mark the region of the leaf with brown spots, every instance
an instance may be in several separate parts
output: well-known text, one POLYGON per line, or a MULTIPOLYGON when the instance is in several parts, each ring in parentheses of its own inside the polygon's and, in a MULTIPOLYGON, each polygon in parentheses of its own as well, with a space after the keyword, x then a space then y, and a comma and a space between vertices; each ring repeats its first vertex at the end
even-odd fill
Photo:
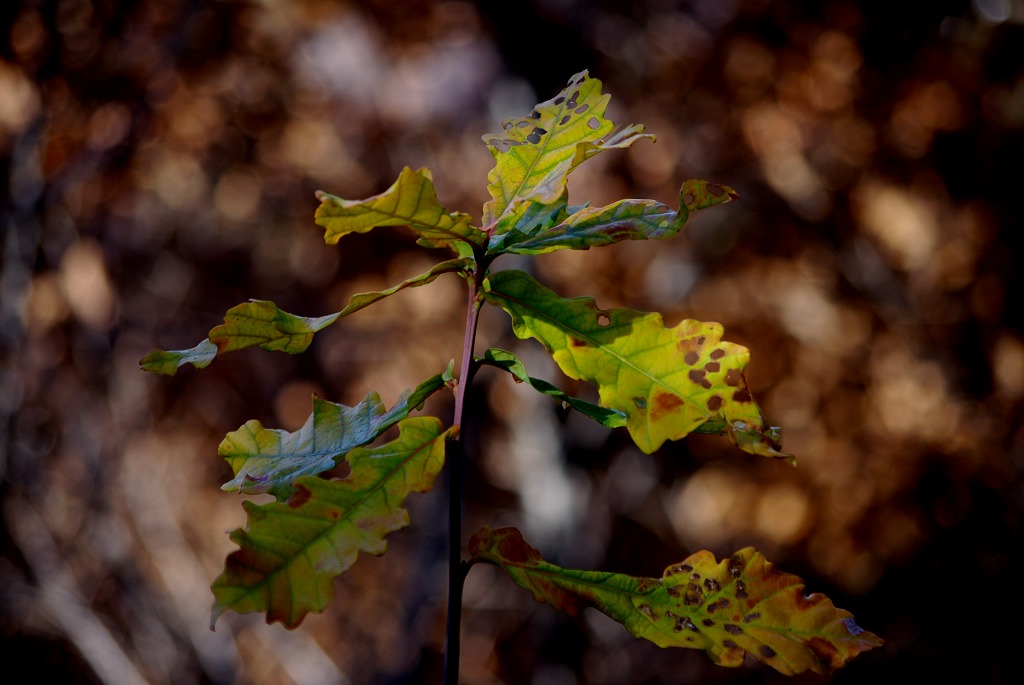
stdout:
POLYGON ((313 397, 313 411, 302 428, 294 432, 264 428, 258 420, 251 420, 226 435, 217 451, 230 465, 236 477, 222 486, 223 490, 253 494, 270 492, 282 500, 291 496, 293 482, 301 476, 316 475, 334 468, 341 457, 352 449, 370 443, 420 405, 445 384, 442 375, 436 375, 421 383, 415 390, 403 393, 388 411, 377 392, 371 392, 354 408, 313 397))
POLYGON ((641 138, 654 138, 648 134, 643 134, 643 125, 630 125, 616 132, 614 124, 604 116, 610 96, 601 92, 601 80, 592 78, 584 71, 573 76, 563 90, 552 99, 538 104, 529 116, 502 121, 502 132, 482 136, 497 164, 488 174, 490 199, 484 206, 483 226, 497 235, 507 232, 518 222, 525 202, 547 205, 555 203, 564 193, 567 175, 584 161, 605 150, 628 147, 641 138))
POLYGON ((651 454, 667 440, 678 440, 695 431, 725 434, 740 448, 753 454, 793 460, 780 449, 777 429, 770 426, 749 391, 743 372, 750 358, 747 348, 721 340, 722 326, 688 319, 670 329, 665 327, 660 314, 621 308, 602 311, 592 298, 563 299, 522 271, 504 271, 492 274, 485 283, 485 299, 506 311, 512 318, 514 334, 523 339, 533 337, 543 343, 563 372, 571 378, 593 382, 598 386, 600 405, 624 413, 630 435, 641 450, 651 454))
POLYGON ((416 417, 399 422, 399 437, 375 449, 356 448, 345 457, 352 470, 344 480, 326 480, 308 475, 295 481, 295 491, 287 501, 258 505, 250 501, 243 502, 248 516, 247 527, 231 532, 231 540, 241 547, 227 557, 223 573, 212 583, 214 602, 211 625, 228 609, 239 613, 265 612, 267 623, 278 621, 290 628, 297 626, 308 613, 322 611, 333 598, 332 580, 352 566, 360 552, 380 557, 386 550, 385 535, 408 525, 410 516, 403 506, 409 493, 430 491, 444 463, 445 441, 449 433, 435 417, 416 417))
POLYGON ((536 600, 573 614, 590 604, 623 625, 630 634, 664 647, 680 647, 704 650, 714 662, 724 666, 737 667, 748 656, 788 675, 811 671, 822 674, 830 673, 861 653, 883 644, 881 639, 857 626, 850 612, 837 608, 822 594, 806 594, 801 578, 778 571, 754 548, 746 548, 719 563, 710 552, 702 551, 666 569, 663 578, 645 578, 613 573, 566 569, 549 563, 514 528, 484 529, 472 536, 469 549, 476 561, 487 561, 501 567, 515 583, 531 592, 536 600))

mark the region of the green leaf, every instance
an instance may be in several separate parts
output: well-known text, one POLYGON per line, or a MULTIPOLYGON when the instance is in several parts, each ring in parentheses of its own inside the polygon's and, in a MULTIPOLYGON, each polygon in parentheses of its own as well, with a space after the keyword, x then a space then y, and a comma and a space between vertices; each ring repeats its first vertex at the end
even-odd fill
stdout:
POLYGON ((513 527, 493 531, 485 528, 472 537, 469 550, 476 560, 491 562, 502 568, 516 584, 530 591, 536 600, 573 614, 590 604, 623 625, 630 634, 664 647, 684 647, 704 650, 716 664, 732 667, 741 665, 746 655, 790 676, 810 670, 825 675, 861 653, 883 644, 881 639, 857 626, 850 612, 837 608, 822 594, 806 594, 801 578, 775 570, 762 554, 749 547, 718 563, 710 552, 702 551, 666 569, 662 579, 637 577, 612 573, 565 569, 549 563, 513 527))
POLYGON ((407 391, 401 395, 391 409, 387 411, 377 392, 371 392, 354 408, 313 398, 313 411, 302 428, 294 432, 264 428, 258 420, 251 420, 225 436, 217 451, 230 465, 235 477, 221 487, 226 491, 238 491, 248 494, 271 492, 281 500, 291 495, 293 481, 302 476, 320 474, 335 467, 338 458, 354 448, 371 442, 396 423, 421 406, 426 399, 445 384, 441 374, 428 378, 411 392, 407 391))
POLYGON ((219 353, 257 346, 269 351, 279 351, 295 354, 305 352, 312 340, 314 333, 335 322, 340 315, 334 314, 314 318, 300 317, 281 310, 273 302, 261 300, 252 300, 232 308, 225 314, 225 322, 211 329, 209 339, 218 346, 219 353))
POLYGON ((140 360, 140 365, 143 370, 162 375, 174 375, 179 367, 186 363, 190 363, 197 368, 203 368, 209 365, 218 353, 218 347, 207 338, 191 349, 166 351, 159 349, 153 350, 140 360))
POLYGON ((661 315, 622 308, 601 311, 592 298, 563 299, 522 271, 504 271, 491 274, 484 283, 486 299, 511 315, 514 333, 521 339, 533 337, 545 345, 562 371, 569 377, 597 383, 600 405, 624 413, 631 438, 644 453, 653 453, 667 440, 677 440, 703 426, 705 431, 716 425, 744 451, 769 457, 793 459, 780 451, 777 429, 770 426, 751 395, 743 373, 750 357, 747 348, 721 340, 722 325, 686 319, 672 329, 664 327, 661 315))
POLYGON ((584 208, 580 207, 569 208, 568 203, 568 189, 566 188, 559 199, 549 204, 526 201, 518 203, 513 210, 499 225, 489 239, 487 254, 492 255, 502 254, 508 251, 507 247, 528 239, 538 233, 549 230, 563 221, 572 213, 584 208))
POLYGON ((625 416, 622 412, 605 408, 569 395, 549 382, 529 376, 521 360, 513 353, 497 348, 491 348, 486 350, 482 358, 477 358, 478 362, 502 369, 510 373, 518 383, 525 383, 541 393, 551 396, 604 426, 612 428, 626 426, 625 416))
POLYGON ((601 93, 601 81, 592 78, 584 71, 575 75, 557 96, 536 106, 529 116, 502 121, 502 132, 482 136, 497 163, 488 175, 488 190, 492 198, 484 205, 483 226, 499 234, 506 232, 518 221, 516 206, 525 201, 548 205, 559 199, 564 192, 567 175, 582 162, 605 150, 628 147, 638 139, 654 137, 643 133, 643 126, 631 125, 613 134, 614 123, 603 117, 610 97, 601 93), (512 222, 501 222, 511 214, 512 222))
POLYGON ((551 228, 512 245, 504 251, 509 253, 530 254, 540 254, 562 249, 586 249, 603 246, 627 240, 661 239, 674 236, 686 222, 688 214, 685 209, 681 212, 674 211, 662 203, 650 200, 626 199, 604 207, 585 208, 569 216, 566 220, 551 228))
POLYGON ((300 317, 281 310, 273 302, 261 300, 251 300, 231 308, 225 315, 224 323, 211 329, 208 338, 189 350, 171 351, 153 350, 139 362, 143 370, 165 375, 173 375, 184 363, 191 363, 198 368, 206 367, 218 354, 255 346, 271 351, 282 351, 294 354, 306 351, 315 333, 339 319, 339 313, 313 318, 300 317))
POLYGON ((257 346, 269 351, 282 351, 292 354, 304 352, 311 342, 314 334, 338 320, 409 287, 417 287, 432 282, 443 273, 467 271, 470 267, 470 259, 454 259, 439 263, 426 272, 385 290, 354 294, 344 309, 333 314, 314 318, 299 317, 279 309, 272 301, 254 300, 233 307, 226 313, 224 323, 212 329, 208 338, 192 349, 175 351, 153 350, 139 362, 143 370, 165 375, 174 375, 178 368, 188 362, 199 368, 207 366, 218 354, 257 346))
POLYGON ((562 249, 589 249, 628 240, 664 239, 674 236, 685 224, 691 211, 730 201, 738 196, 732 188, 702 181, 685 181, 680 192, 680 211, 674 211, 662 203, 652 200, 626 199, 604 207, 579 209, 557 224, 514 242, 506 239, 503 244, 511 245, 502 252, 528 254, 540 254, 562 249))
POLYGON ((356 448, 345 457, 352 470, 345 480, 324 480, 313 476, 296 480, 294 494, 285 502, 275 502, 260 506, 250 501, 243 502, 248 516, 247 528, 234 530, 230 537, 240 548, 227 557, 224 570, 212 584, 214 598, 211 627, 227 609, 240 613, 265 611, 267 623, 278 621, 292 629, 310 612, 321 612, 333 598, 332 580, 353 565, 359 552, 379 556, 386 551, 385 535, 408 525, 410 516, 403 506, 408 493, 430 491, 444 461, 444 444, 447 434, 435 417, 417 417, 400 422, 398 439, 375 449, 356 448))
POLYGON ((433 248, 448 247, 464 258, 472 255, 472 246, 484 246, 487 234, 470 225, 471 218, 468 214, 447 211, 438 201, 430 170, 424 168, 414 171, 405 166, 394 184, 381 194, 362 200, 346 200, 321 191, 316 194, 321 203, 315 214, 315 222, 326 229, 325 240, 328 244, 336 244, 343 236, 353 233, 364 233, 381 226, 407 226, 419 237, 418 244, 433 248))
POLYGON ((315 333, 333 323, 339 318, 340 313, 314 318, 299 317, 279 309, 273 302, 261 300, 251 300, 228 309, 223 323, 210 330, 209 337, 192 349, 175 351, 153 350, 139 362, 143 370, 164 375, 174 375, 180 366, 190 363, 197 368, 204 368, 218 355, 227 352, 257 346, 270 351, 282 351, 292 354, 299 354, 307 349, 315 333))

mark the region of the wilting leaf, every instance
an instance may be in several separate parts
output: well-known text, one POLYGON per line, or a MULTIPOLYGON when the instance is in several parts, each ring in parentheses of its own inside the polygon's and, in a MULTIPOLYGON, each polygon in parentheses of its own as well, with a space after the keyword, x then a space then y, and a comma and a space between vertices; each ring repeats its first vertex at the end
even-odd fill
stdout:
POLYGON ((547 205, 559 199, 565 190, 566 176, 579 164, 604 150, 627 147, 640 138, 654 138, 648 134, 642 134, 643 126, 633 124, 613 134, 614 124, 604 116, 610 96, 601 94, 601 81, 591 78, 585 71, 575 75, 557 96, 536 106, 529 116, 503 121, 501 133, 488 134, 483 137, 497 163, 488 175, 488 190, 492 198, 484 206, 483 226, 499 234, 509 231, 521 217, 515 216, 517 204, 526 201, 547 205), (510 214, 513 221, 502 222, 510 214))
POLYGON ((311 342, 314 334, 338 320, 402 290, 430 283, 443 273, 468 270, 469 261, 465 259, 454 259, 437 264, 426 272, 385 290, 355 294, 351 297, 347 306, 339 312, 316 318, 299 317, 279 309, 272 301, 255 300, 235 306, 226 313, 224 323, 212 329, 208 337, 193 349, 173 351, 153 350, 139 362, 143 370, 165 375, 174 375, 179 367, 188 362, 199 368, 207 366, 218 354, 258 346, 266 350, 297 354, 306 350, 311 342))
POLYGON ((504 271, 491 274, 485 283, 486 300, 510 313, 515 334, 522 339, 533 337, 543 343, 563 372, 571 378, 597 383, 601 405, 624 413, 629 434, 640 449, 651 454, 667 440, 678 440, 702 426, 704 432, 717 425, 742 449, 750 453, 779 458, 792 458, 780 451, 777 430, 770 427, 748 389, 743 372, 749 360, 749 351, 741 346, 721 341, 722 326, 688 319, 671 329, 664 327, 661 315, 622 308, 600 310, 592 298, 563 299, 522 271, 504 271))
POLYGON ((294 494, 285 502, 274 502, 261 506, 249 501, 243 503, 248 516, 247 528, 233 531, 230 539, 241 547, 227 557, 224 570, 211 586, 215 597, 211 625, 227 610, 239 612, 265 612, 268 624, 276 620, 293 629, 310 612, 323 611, 333 596, 332 580, 353 565, 359 552, 379 556, 386 551, 385 535, 409 524, 408 512, 402 507, 409 493, 430 491, 444 461, 444 443, 447 436, 439 420, 433 417, 416 417, 400 422, 398 439, 375 449, 356 448, 345 457, 352 470, 345 480, 328 480, 307 476, 296 481, 294 494))
POLYGON ((549 563, 512 528, 493 530, 484 528, 470 539, 470 553, 477 559, 499 565, 517 584, 531 592, 535 599, 575 615, 583 606, 592 605, 624 626, 629 633, 664 647, 684 647, 705 650, 714 662, 726 666, 739 666, 747 655, 787 675, 811 671, 823 674, 840 667, 858 654, 883 644, 881 639, 857 626, 850 612, 836 608, 824 594, 806 594, 801 578, 778 571, 754 548, 746 548, 719 563, 710 552, 702 551, 667 569, 662 579, 637 577, 612 573, 565 569, 549 563))
POLYGON ((294 432, 264 428, 258 420, 251 420, 225 436, 217 451, 229 463, 236 477, 222 486, 223 490, 252 494, 270 492, 282 500, 292 494, 292 482, 302 476, 319 474, 334 468, 338 459, 353 448, 369 443, 421 405, 432 394, 445 384, 440 374, 423 381, 414 391, 402 393, 391 410, 386 410, 377 392, 371 392, 354 408, 313 398, 313 411, 303 427, 294 432))
POLYGON ((420 245, 433 248, 446 247, 465 257, 472 255, 471 245, 483 246, 486 241, 486 233, 470 225, 471 217, 467 214, 448 211, 438 202, 430 170, 424 168, 414 171, 406 166, 393 185, 381 194, 362 200, 346 200, 321 191, 316 194, 321 203, 315 214, 315 222, 326 229, 325 241, 330 244, 337 243, 341 237, 354 232, 364 233, 381 226, 407 226, 418 236, 420 245))
POLYGON ((512 375, 516 382, 525 383, 541 393, 549 395, 562 402, 588 417, 607 427, 622 427, 626 425, 625 415, 621 412, 605 408, 569 395, 549 382, 529 376, 521 360, 513 353, 496 348, 489 348, 482 358, 477 359, 482 363, 503 369, 512 375))

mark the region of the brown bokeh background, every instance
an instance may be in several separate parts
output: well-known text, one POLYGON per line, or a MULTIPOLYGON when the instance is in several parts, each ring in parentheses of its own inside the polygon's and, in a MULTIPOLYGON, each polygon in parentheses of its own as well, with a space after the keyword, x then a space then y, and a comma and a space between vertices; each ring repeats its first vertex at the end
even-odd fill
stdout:
MULTIPOLYGON (((468 533, 482 525, 518 525, 549 559, 563 565, 651 575, 701 547, 720 555, 753 544, 888 641, 835 675, 831 682, 1010 682, 1018 664, 1024 451, 1024 338, 1020 203, 1024 144, 1024 4, 1017 0, 918 2, 596 2, 240 2, 24 0, 0 7, 0 177, 3 181, 0 295, 0 650, 8 671, 62 683, 437 683, 440 679, 446 551, 443 490, 410 499, 411 528, 392 535, 386 556, 362 559, 336 583, 336 602, 293 632, 230 613, 208 631, 209 584, 232 547, 224 532, 245 523, 239 497, 218 491, 230 472, 215 451, 221 436, 251 418, 294 431, 309 413, 311 393, 350 405, 377 389, 387 403, 459 355, 463 285, 455 276, 400 294, 324 331, 301 357, 245 350, 168 379, 146 376, 136 364, 149 349, 191 347, 234 305, 254 296, 306 316, 338 311, 352 293, 386 287, 425 270, 444 255, 423 250, 400 230, 381 230, 327 247, 312 219, 318 187, 351 199, 380 192, 404 165, 431 167, 443 204, 479 215, 492 160, 479 137, 558 91, 570 75, 585 68, 604 81, 614 122, 646 124, 659 140, 590 160, 569 182, 574 203, 648 196, 674 205, 683 178, 704 178, 735 186, 742 200, 698 215, 675 240, 499 261, 497 267, 527 268, 564 295, 594 295, 602 305, 662 311, 671 326, 684 317, 723 322, 728 338, 751 348, 750 383, 799 468, 742 454, 719 438, 693 438, 642 456, 623 434, 592 425, 491 370, 480 372, 471 403, 468 533)), ((468 578, 462 679, 482 684, 820 683, 818 675, 785 679, 761 667, 722 670, 701 654, 640 643, 592 609, 573 619, 541 605, 489 568, 475 567, 468 578)), ((532 374, 574 390, 535 344, 512 339, 504 313, 487 311, 480 343, 517 350, 532 374)), ((427 408, 450 417, 450 401, 439 397, 427 408)))

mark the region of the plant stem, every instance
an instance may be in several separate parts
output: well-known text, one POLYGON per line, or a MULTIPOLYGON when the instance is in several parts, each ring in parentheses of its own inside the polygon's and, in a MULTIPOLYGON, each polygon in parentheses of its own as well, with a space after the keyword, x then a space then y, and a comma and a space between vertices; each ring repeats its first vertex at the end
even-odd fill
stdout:
POLYGON ((469 389, 474 371, 473 358, 480 305, 480 290, 485 266, 478 261, 478 269, 468 281, 468 294, 465 331, 460 373, 458 378, 453 423, 460 427, 460 433, 449 451, 448 461, 449 483, 449 546, 448 591, 445 646, 444 685, 457 685, 459 673, 461 615, 463 588, 468 566, 461 558, 463 484, 463 471, 466 452, 461 431, 464 418, 465 399, 469 389))
POLYGON ((461 571, 461 518, 462 463, 465 451, 461 438, 456 440, 449 453, 449 542, 448 587, 445 645, 444 656, 444 685, 457 685, 459 672, 461 615, 461 609, 464 575, 461 571))

